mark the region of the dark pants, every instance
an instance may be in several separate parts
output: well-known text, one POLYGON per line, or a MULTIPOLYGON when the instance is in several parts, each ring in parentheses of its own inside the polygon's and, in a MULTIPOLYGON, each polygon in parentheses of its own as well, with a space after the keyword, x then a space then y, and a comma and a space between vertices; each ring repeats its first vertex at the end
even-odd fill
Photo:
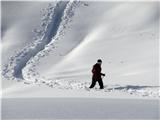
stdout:
POLYGON ((93 77, 92 79, 92 82, 90 87, 88 88, 93 88, 96 84, 96 82, 98 82, 101 90, 102 89, 104 88, 102 79, 100 78, 101 79, 96 79, 96 81, 93 77))

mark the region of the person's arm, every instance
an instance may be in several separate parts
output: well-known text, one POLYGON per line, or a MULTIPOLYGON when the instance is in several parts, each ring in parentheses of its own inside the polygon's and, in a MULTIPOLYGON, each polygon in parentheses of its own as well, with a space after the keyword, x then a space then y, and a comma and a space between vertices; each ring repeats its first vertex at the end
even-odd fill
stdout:
POLYGON ((95 69, 95 64, 92 68, 92 74, 95 74, 96 70, 95 69))

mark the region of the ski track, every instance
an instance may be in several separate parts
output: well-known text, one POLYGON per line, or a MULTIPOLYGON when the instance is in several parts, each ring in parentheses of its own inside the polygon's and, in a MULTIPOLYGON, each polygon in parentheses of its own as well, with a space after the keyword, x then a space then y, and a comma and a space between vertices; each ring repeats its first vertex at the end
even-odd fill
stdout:
MULTIPOLYGON (((69 2, 71 1, 60 1, 55 4, 55 7, 51 4, 49 4, 48 8, 44 11, 42 19, 41 28, 39 29, 35 29, 34 31, 36 35, 34 39, 37 40, 33 43, 31 43, 25 47, 19 52, 14 56, 11 56, 8 64, 3 67, 2 76, 9 80, 13 80, 22 81, 23 79, 24 84, 28 85, 31 84, 37 84, 39 85, 44 84, 52 88, 61 89, 81 89, 89 91, 98 91, 100 90, 96 87, 93 89, 87 89, 90 84, 89 82, 84 82, 73 80, 64 81, 62 80, 48 80, 36 72, 36 67, 38 64, 41 58, 46 57, 50 52, 54 50, 56 46, 56 42, 65 34, 65 29, 69 28, 69 24, 72 20, 72 18, 74 15, 74 11, 80 4, 81 6, 83 2, 77 1, 69 2)), ((134 86, 130 85, 126 86, 116 85, 108 85, 104 87, 103 93, 104 92, 115 92, 117 91, 122 92, 126 92, 132 95, 136 95, 146 97, 160 97, 160 87, 158 86, 134 86)))

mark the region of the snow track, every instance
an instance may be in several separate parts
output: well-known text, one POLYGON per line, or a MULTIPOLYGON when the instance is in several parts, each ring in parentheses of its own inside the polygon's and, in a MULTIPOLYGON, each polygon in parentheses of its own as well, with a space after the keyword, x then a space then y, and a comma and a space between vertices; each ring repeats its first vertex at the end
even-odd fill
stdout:
MULTIPOLYGON (((104 89, 99 89, 99 86, 94 87, 96 88, 90 89, 89 90, 90 82, 85 82, 74 80, 50 80, 52 81, 48 81, 44 82, 46 81, 41 82, 52 88, 60 89, 65 90, 84 90, 88 91, 92 93, 93 91, 93 93, 101 91, 101 92, 106 93, 118 93, 116 92, 124 93, 132 95, 134 95, 142 97, 160 98, 160 87, 158 86, 144 86, 128 85, 120 85, 118 84, 114 85, 108 84, 110 85, 104 85, 104 89)), ((40 82, 39 85, 41 84, 40 82)))
MULTIPOLYGON (((78 6, 80 2, 72 1, 74 2, 68 1, 59 1, 61 2, 57 2, 54 7, 51 4, 47 9, 48 11, 44 15, 42 19, 41 28, 42 29, 36 30, 35 28, 34 32, 36 32, 36 41, 27 46, 19 52, 14 56, 11 57, 9 61, 9 64, 4 66, 2 75, 9 80, 9 79, 16 80, 31 80, 30 77, 31 74, 32 76, 32 78, 36 78, 34 76, 36 75, 35 72, 34 66, 36 65, 41 57, 45 57, 51 51, 55 48, 55 44, 54 42, 59 39, 57 38, 64 35, 65 28, 67 28, 67 25, 70 21, 71 23, 71 18, 74 14, 74 9, 78 6), (22 71, 23 67, 25 69, 22 71)), ((37 80, 38 79, 34 79, 35 80, 37 80)))
POLYGON ((36 56, 30 59, 27 63, 27 64, 22 71, 23 77, 25 80, 35 82, 35 83, 44 81, 47 79, 45 79, 41 76, 40 75, 40 74, 35 72, 35 68, 38 63, 40 60, 42 58, 46 56, 50 53, 50 51, 54 50, 56 43, 56 41, 57 43, 59 38, 63 37, 64 34, 66 29, 67 28, 69 27, 69 23, 70 23, 72 19, 71 19, 74 14, 74 10, 79 4, 79 2, 68 2, 65 7, 65 9, 63 9, 63 14, 60 19, 59 16, 58 12, 57 14, 58 18, 55 20, 59 22, 59 24, 54 28, 49 27, 47 32, 46 33, 46 37, 43 37, 48 40, 49 39, 51 39, 51 41, 46 45, 44 49, 39 52, 36 56), (48 34, 48 31, 52 33, 52 31, 55 32, 54 36, 50 36, 53 34, 48 34), (57 19, 59 18, 60 20, 57 19), (54 30, 57 29, 56 31, 54 30))

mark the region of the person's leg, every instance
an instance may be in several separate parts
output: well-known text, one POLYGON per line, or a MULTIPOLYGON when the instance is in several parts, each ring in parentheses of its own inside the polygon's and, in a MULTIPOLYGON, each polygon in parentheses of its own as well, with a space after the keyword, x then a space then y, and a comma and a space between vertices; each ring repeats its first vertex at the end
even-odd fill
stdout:
POLYGON ((101 90, 102 89, 104 88, 102 79, 99 79, 98 82, 101 90))
POLYGON ((96 84, 96 80, 92 78, 92 82, 89 88, 93 88, 96 84))

